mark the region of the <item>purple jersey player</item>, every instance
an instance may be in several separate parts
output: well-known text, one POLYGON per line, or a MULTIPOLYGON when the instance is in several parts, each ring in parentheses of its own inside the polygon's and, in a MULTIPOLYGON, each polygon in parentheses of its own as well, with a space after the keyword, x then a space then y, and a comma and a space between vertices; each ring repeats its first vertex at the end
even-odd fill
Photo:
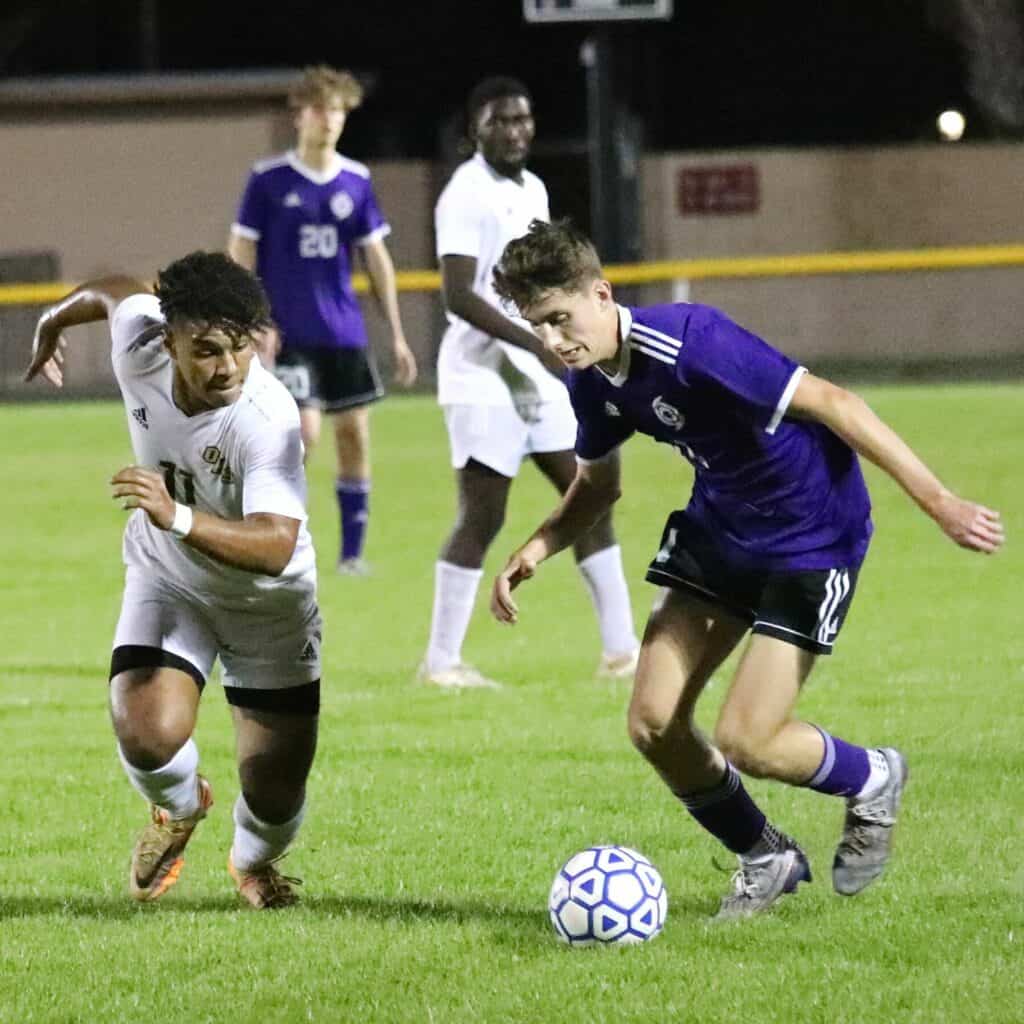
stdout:
MULTIPOLYGON (((337 460, 336 491, 343 530, 338 571, 354 576, 366 573, 362 552, 368 514, 370 479, 368 406, 384 394, 368 349, 366 330, 351 279, 354 252, 362 253, 370 280, 390 328, 396 380, 407 387, 415 380, 416 366, 401 326, 393 265, 384 240, 390 229, 378 206, 367 167, 338 154, 335 148, 348 114, 360 104, 363 90, 350 74, 324 67, 308 68, 289 96, 298 135, 296 150, 258 162, 249 177, 228 245, 230 256, 260 276, 270 299, 281 345, 274 370, 299 404, 306 455, 319 438, 322 410, 334 414, 337 460)), ((261 351, 261 358, 273 358, 273 351, 261 351)))
POLYGON ((673 446, 695 467, 695 486, 688 506, 670 515, 646 578, 665 588, 647 624, 629 711, 629 731, 635 745, 697 821, 740 858, 732 890, 722 901, 718 919, 741 917, 764 909, 811 877, 807 859, 795 842, 770 824, 744 788, 739 772, 846 798, 847 814, 833 864, 833 887, 845 896, 857 894, 881 874, 890 853, 892 832, 907 774, 904 757, 892 747, 864 749, 793 717, 796 700, 817 656, 829 654, 848 610, 871 533, 870 504, 856 454, 863 455, 892 476, 953 541, 971 550, 993 553, 1004 540, 999 514, 952 494, 860 398, 813 375, 713 308, 687 303, 632 309, 617 306, 591 243, 568 223, 532 223, 529 234, 508 244, 494 275, 497 291, 528 318, 545 344, 570 369, 568 385, 578 420, 578 476, 557 509, 513 556, 493 586, 492 611, 500 621, 515 622, 518 610, 510 590, 533 575, 539 563, 567 546, 612 505, 619 493, 618 459, 608 457, 636 431, 673 446), (749 630, 750 634, 710 743, 693 722, 694 705, 711 675, 749 630))

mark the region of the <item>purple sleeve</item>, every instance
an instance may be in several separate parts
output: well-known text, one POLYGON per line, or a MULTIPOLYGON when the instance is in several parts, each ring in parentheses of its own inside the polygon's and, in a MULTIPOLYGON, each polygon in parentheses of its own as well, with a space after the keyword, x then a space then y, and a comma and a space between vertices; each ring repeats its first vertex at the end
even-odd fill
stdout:
POLYGON ((788 406, 800 377, 805 371, 800 365, 753 334, 720 315, 707 322, 701 330, 688 337, 679 354, 676 370, 678 379, 684 384, 693 387, 709 386, 725 392, 733 405, 743 416, 770 433, 774 433, 788 406))
POLYGON ((569 384, 570 396, 578 424, 575 451, 577 458, 584 462, 598 461, 618 447, 634 433, 634 428, 623 421, 621 416, 611 415, 598 398, 586 396, 569 384))
POLYGON ((257 240, 262 234, 265 228, 267 207, 266 194, 259 175, 252 173, 249 178, 240 204, 235 226, 245 229, 242 233, 257 240))
POLYGON ((352 228, 353 232, 353 241, 357 244, 362 244, 385 236, 390 233, 390 228, 381 211, 371 182, 367 180, 362 200, 353 216, 352 228))

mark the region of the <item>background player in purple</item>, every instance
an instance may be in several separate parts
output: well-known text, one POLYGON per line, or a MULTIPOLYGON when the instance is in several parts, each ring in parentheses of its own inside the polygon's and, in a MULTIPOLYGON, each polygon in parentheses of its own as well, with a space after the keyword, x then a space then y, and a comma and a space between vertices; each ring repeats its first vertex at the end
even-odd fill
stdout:
POLYGON ((766 820, 743 786, 739 772, 846 798, 848 811, 833 865, 834 888, 854 896, 883 873, 907 771, 905 758, 894 748, 864 749, 793 717, 794 705, 818 655, 829 654, 846 615, 871 533, 870 506, 856 452, 888 473, 953 541, 970 550, 993 553, 1004 541, 999 514, 954 495, 859 397, 814 375, 710 307, 684 303, 633 309, 616 306, 592 244, 570 224, 535 222, 526 236, 509 243, 495 272, 495 289, 527 317, 540 337, 570 370, 568 384, 578 422, 578 476, 555 511, 511 559, 493 586, 492 611, 500 621, 516 622, 518 610, 510 591, 604 515, 620 493, 616 448, 636 431, 672 445, 695 466, 695 482, 689 506, 670 515, 647 579, 666 588, 648 620, 628 716, 631 740, 697 821, 740 858, 732 892, 721 901, 719 920, 761 911, 811 877, 804 851, 766 820), (693 722, 694 705, 711 675, 748 631, 752 633, 736 670, 710 742, 693 722))
POLYGON ((282 342, 275 371, 298 403, 307 455, 320 436, 321 410, 333 414, 337 459, 336 492, 341 520, 340 573, 362 576, 368 569, 362 557, 369 507, 370 477, 369 405, 384 394, 368 345, 365 325, 351 282, 354 249, 361 251, 371 284, 390 329, 395 378, 400 385, 410 386, 416 378, 416 361, 406 342, 400 318, 393 264, 384 240, 390 230, 378 206, 367 167, 335 152, 348 114, 360 105, 364 91, 351 74, 322 66, 308 68, 289 95, 297 132, 296 149, 256 163, 250 175, 228 245, 230 256, 262 278, 282 342))

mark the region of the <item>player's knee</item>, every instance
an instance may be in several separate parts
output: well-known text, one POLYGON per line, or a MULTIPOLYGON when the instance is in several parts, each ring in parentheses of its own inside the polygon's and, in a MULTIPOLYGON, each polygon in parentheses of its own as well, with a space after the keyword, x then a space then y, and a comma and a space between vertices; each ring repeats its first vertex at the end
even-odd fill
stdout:
POLYGON ((770 746, 765 740, 735 720, 723 718, 716 727, 714 736, 715 744, 727 760, 742 773, 755 778, 771 777, 770 746))
POLYGON ((504 521, 504 511, 484 507, 472 510, 460 516, 455 528, 452 539, 459 549, 482 561, 487 551, 501 529, 504 521))
POLYGON ((627 718, 627 729, 631 742, 641 755, 647 758, 653 757, 664 743, 672 722, 672 715, 646 704, 635 704, 630 707, 627 718))
POLYGON ((146 771, 153 771, 168 763, 188 740, 191 734, 191 722, 173 713, 148 716, 144 722, 132 720, 129 716, 114 712, 113 717, 115 733, 124 756, 131 765, 146 771))

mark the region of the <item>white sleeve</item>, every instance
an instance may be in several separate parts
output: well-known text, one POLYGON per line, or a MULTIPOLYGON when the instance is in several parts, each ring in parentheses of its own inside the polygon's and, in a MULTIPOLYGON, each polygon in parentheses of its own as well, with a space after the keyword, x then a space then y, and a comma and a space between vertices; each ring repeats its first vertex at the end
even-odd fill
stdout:
POLYGON ((110 321, 110 327, 113 361, 136 372, 148 371, 169 358, 163 343, 165 324, 157 296, 147 293, 138 293, 123 299, 116 307, 110 321))
POLYGON ((256 435, 251 438, 247 446, 242 478, 243 490, 243 514, 264 513, 280 515, 302 521, 306 519, 306 482, 303 463, 304 454, 297 409, 294 418, 272 420, 256 435))
POLYGON ((446 255, 460 255, 479 258, 482 248, 481 231, 482 212, 475 190, 462 186, 457 175, 449 183, 440 197, 435 210, 436 252, 439 260, 446 255))

